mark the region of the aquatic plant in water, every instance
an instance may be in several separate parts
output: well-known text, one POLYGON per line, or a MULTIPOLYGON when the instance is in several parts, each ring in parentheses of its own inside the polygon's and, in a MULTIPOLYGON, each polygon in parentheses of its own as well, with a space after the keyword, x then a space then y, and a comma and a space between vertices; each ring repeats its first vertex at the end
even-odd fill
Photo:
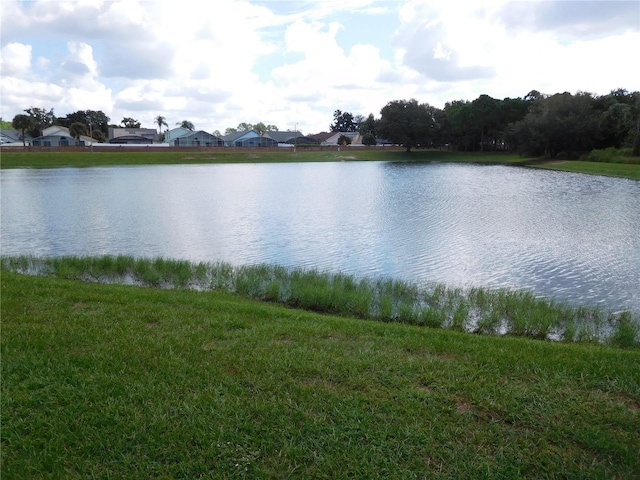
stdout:
POLYGON ((445 328, 481 334, 522 336, 532 338, 568 341, 605 342, 627 348, 640 347, 640 318, 630 312, 610 313, 596 307, 572 306, 539 297, 527 291, 473 287, 465 289, 434 283, 423 285, 395 279, 359 278, 346 274, 265 264, 236 267, 223 262, 193 263, 185 260, 136 258, 129 256, 69 257, 47 258, 30 256, 2 257, 2 268, 25 274, 51 276, 98 283, 119 283, 160 288, 187 288, 201 290, 222 290, 253 298, 324 313, 390 322, 397 322, 436 328, 445 328))

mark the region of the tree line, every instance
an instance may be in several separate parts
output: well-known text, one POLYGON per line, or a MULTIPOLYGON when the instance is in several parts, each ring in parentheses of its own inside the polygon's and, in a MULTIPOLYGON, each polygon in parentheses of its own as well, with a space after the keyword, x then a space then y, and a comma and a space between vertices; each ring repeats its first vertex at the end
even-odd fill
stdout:
MULTIPOLYGON (((539 156, 577 158, 581 153, 610 147, 631 149, 633 155, 640 156, 640 92, 618 89, 600 96, 585 92, 546 95, 534 90, 523 97, 498 99, 483 94, 473 101, 461 100, 447 102, 442 109, 414 100, 393 100, 383 107, 378 118, 371 114, 366 116, 335 110, 329 129, 333 132, 360 132, 364 145, 375 145, 381 137, 391 143, 402 145, 408 152, 415 148, 445 148, 461 151, 510 151, 529 156, 539 156)), ((90 110, 74 112, 63 118, 56 118, 53 111, 31 107, 15 117, 12 123, 14 127, 35 137, 45 128, 52 125, 68 126, 73 137, 90 134, 98 141, 107 140, 109 127, 116 127, 103 112, 90 110)), ((263 134, 269 131, 279 131, 276 125, 242 122, 235 128, 227 128, 225 134, 254 129, 263 134)), ((124 117, 120 126, 139 129, 141 123, 132 118, 124 117)), ((155 118, 162 137, 162 129, 168 125, 163 115, 155 118)), ((194 131, 193 123, 186 120, 175 124, 194 131)), ((344 135, 338 140, 339 144, 350 143, 351 137, 344 135)), ((217 130, 212 134, 222 136, 217 130)))
POLYGON ((497 99, 482 94, 476 100, 447 102, 443 110, 415 100, 393 100, 383 107, 379 119, 370 114, 366 117, 336 110, 330 130, 360 132, 364 145, 375 145, 377 138, 383 138, 393 143, 403 145, 408 152, 413 148, 447 148, 460 151, 510 151, 529 156, 539 156, 577 158, 579 154, 595 149, 629 147, 635 156, 640 156, 640 92, 618 89, 600 97, 586 92, 545 95, 535 90, 520 98, 497 99))

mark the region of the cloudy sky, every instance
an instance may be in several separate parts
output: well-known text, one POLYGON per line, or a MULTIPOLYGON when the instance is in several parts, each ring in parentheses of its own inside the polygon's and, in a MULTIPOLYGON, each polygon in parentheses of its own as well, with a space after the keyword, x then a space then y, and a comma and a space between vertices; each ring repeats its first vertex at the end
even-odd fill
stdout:
POLYGON ((380 109, 391 100, 412 98, 442 108, 448 100, 472 100, 485 93, 496 98, 522 97, 533 89, 546 93, 586 91, 603 95, 614 89, 640 90, 640 68, 636 57, 640 46, 640 1, 608 1, 349 0, 1 0, 1 36, 0 115, 7 121, 28 107, 53 108, 57 116, 84 109, 103 110, 116 125, 126 116, 139 120, 144 127, 154 128, 157 115, 165 116, 170 126, 187 119, 197 128, 211 132, 237 126, 240 122, 274 124, 281 130, 297 128, 307 134, 327 130, 336 109, 356 114, 379 116, 380 109))

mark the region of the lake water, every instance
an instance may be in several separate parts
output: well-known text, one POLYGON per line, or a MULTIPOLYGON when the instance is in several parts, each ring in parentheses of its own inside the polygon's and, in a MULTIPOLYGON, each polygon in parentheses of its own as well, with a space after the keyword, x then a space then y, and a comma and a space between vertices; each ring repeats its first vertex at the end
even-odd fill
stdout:
POLYGON ((222 260, 236 265, 262 263, 310 267, 365 276, 385 276, 421 282, 438 281, 454 286, 514 287, 577 304, 601 304, 608 309, 640 311, 640 181, 502 166, 373 162, 344 162, 338 163, 258 164, 2 170, 1 175, 1 250, 3 255, 30 254, 44 256, 119 254, 210 261, 222 260))

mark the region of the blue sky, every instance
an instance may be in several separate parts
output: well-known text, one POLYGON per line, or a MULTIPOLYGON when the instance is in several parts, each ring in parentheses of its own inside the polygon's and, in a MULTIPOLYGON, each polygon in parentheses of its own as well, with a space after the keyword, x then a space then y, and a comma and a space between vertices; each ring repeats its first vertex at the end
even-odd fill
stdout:
POLYGON ((391 100, 414 98, 441 108, 450 100, 472 100, 485 93, 498 98, 523 96, 533 89, 546 93, 587 91, 603 95, 614 89, 640 90, 640 68, 632 53, 640 49, 640 1, 573 1, 371 0, 288 1, 284 0, 219 0, 214 2, 162 0, 2 0, 1 37, 0 115, 7 121, 28 107, 53 108, 58 116, 84 109, 103 110, 116 125, 124 117, 134 117, 147 127, 154 127, 154 117, 164 115, 170 126, 187 119, 199 129, 221 132, 242 122, 273 124, 283 130, 297 128, 308 134, 327 130, 336 109, 355 114, 379 116, 380 109, 391 100))

